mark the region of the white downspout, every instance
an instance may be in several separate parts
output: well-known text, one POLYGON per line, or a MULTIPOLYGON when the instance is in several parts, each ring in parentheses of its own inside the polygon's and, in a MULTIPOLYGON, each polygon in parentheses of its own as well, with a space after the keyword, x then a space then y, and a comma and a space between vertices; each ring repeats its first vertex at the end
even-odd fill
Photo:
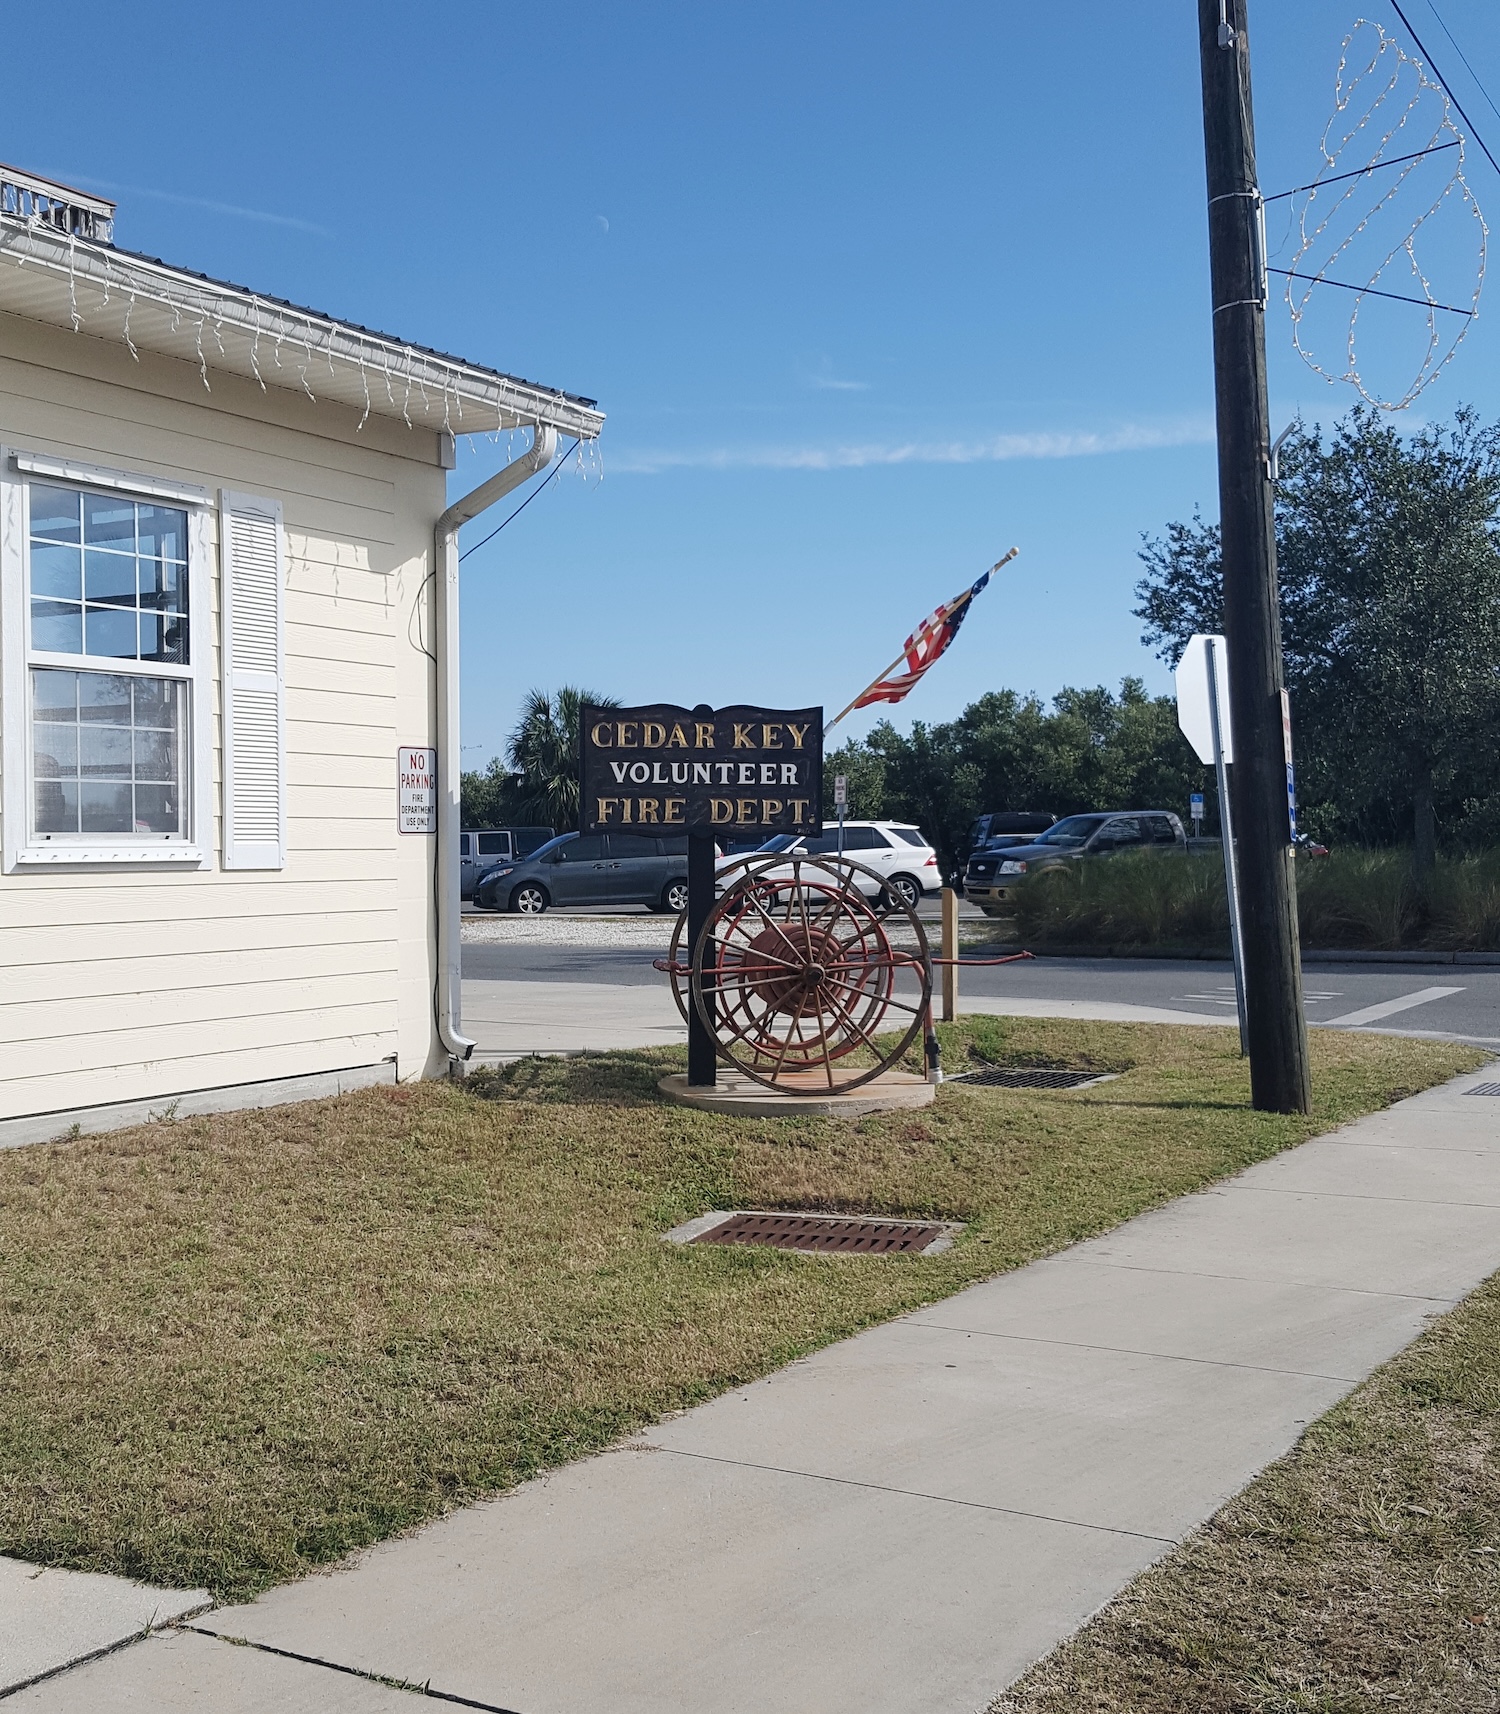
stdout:
POLYGON ((447 509, 435 525, 436 740, 439 782, 436 896, 438 970, 435 993, 437 1026, 441 1040, 453 1058, 466 1062, 476 1043, 461 1033, 461 893, 459 852, 461 768, 459 686, 459 529, 552 462, 556 451, 556 430, 537 426, 530 449, 447 509))

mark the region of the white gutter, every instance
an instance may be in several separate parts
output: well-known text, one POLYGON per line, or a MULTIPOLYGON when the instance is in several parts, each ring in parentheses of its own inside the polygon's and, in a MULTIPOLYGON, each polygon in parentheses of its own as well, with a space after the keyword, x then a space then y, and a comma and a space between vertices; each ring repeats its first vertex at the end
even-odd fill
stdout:
POLYGON ((435 525, 436 740, 439 783, 436 894, 438 968, 435 991, 436 1022, 441 1039, 453 1059, 467 1061, 476 1043, 461 1033, 461 904, 459 851, 461 767, 459 689, 459 529, 552 462, 556 451, 556 429, 537 425, 530 449, 446 510, 435 525))

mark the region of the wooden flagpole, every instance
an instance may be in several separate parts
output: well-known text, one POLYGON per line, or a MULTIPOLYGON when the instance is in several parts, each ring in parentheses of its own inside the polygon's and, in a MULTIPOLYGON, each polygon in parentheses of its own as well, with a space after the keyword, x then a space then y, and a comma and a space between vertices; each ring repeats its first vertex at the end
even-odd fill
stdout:
MULTIPOLYGON (((904 646, 902 652, 837 715, 824 726, 824 737, 874 689, 906 659, 906 650, 904 646)), ((991 567, 986 575, 992 575, 1017 555, 1019 551, 1017 547, 1012 547, 991 567)), ((972 586, 957 605, 961 605, 973 599, 972 586)))

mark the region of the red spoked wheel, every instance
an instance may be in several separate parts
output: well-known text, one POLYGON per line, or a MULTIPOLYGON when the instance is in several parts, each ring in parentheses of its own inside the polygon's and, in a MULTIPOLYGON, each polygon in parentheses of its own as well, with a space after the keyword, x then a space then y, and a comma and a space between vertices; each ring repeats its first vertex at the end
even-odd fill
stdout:
MULTIPOLYGON (((896 1064, 922 1030, 931 995, 930 956, 923 926, 912 908, 889 894, 876 871, 841 856, 783 858, 772 854, 748 860, 714 907, 693 948, 687 997, 716 1039, 721 1057, 766 1087, 798 1092, 852 1090, 896 1064), (880 908, 861 891, 860 880, 871 886, 880 908), (892 1031, 895 1040, 875 1041, 883 1027, 892 1031)), ((673 949, 674 990, 681 971, 673 949)))

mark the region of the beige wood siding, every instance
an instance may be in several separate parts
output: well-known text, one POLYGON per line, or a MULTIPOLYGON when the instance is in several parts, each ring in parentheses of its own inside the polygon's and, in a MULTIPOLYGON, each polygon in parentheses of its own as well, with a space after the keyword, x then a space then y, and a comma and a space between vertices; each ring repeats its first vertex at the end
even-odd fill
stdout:
POLYGON ((357 433, 358 413, 214 375, 211 395, 192 366, 143 354, 138 365, 117 346, 0 316, 0 443, 277 499, 285 513, 284 658, 288 861, 280 872, 222 869, 218 555, 212 569, 213 613, 193 615, 192 648, 212 651, 209 706, 197 710, 212 745, 215 796, 200 831, 213 860, 207 869, 21 869, 0 878, 0 1118, 362 1066, 394 1058, 403 1079, 436 1071, 445 1062, 433 1032, 432 838, 397 835, 395 760, 398 744, 432 744, 432 665, 423 651, 432 524, 446 500, 433 434, 373 418, 357 433))

